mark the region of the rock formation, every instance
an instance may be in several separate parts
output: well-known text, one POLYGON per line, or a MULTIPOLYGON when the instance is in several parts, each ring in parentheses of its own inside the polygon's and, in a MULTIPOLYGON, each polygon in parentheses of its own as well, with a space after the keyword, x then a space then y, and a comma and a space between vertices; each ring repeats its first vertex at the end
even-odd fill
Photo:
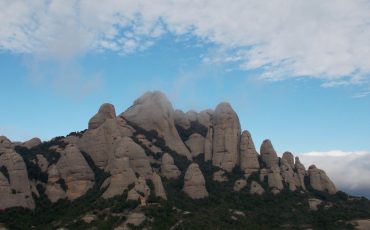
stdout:
POLYGON ((148 92, 135 101, 133 106, 132 106, 121 115, 126 120, 147 131, 155 131, 161 139, 163 138, 167 146, 179 154, 185 156, 189 159, 193 159, 192 158, 189 151, 184 144, 181 139, 175 127, 174 120, 174 111, 171 104, 167 99, 163 93, 159 92, 148 92))
POLYGON ((187 195, 193 199, 199 199, 203 198, 208 197, 208 193, 205 186, 205 180, 203 175, 197 163, 192 163, 188 168, 185 174, 184 181, 184 185, 183 190, 187 195))
POLYGON ((261 185, 258 182, 252 181, 250 187, 250 194, 254 195, 254 194, 258 195, 262 195, 265 192, 261 185))
MULTIPOLYGON (((45 193, 51 202, 54 203, 61 199, 63 199, 67 197, 66 192, 62 187, 60 181, 61 183, 62 178, 61 178, 60 174, 56 165, 51 165, 48 169, 48 181, 46 185, 46 189, 45 193)), ((64 183, 66 182, 63 179, 64 183)))
POLYGON ((35 207, 34 197, 47 196, 50 201, 54 203, 62 199, 74 200, 84 195, 91 189, 103 198, 108 199, 128 192, 127 200, 138 200, 145 206, 150 194, 165 200, 173 195, 173 191, 166 191, 165 187, 176 185, 179 193, 183 182, 182 191, 192 199, 199 199, 208 197, 205 177, 212 187, 215 182, 209 180, 220 182, 217 186, 231 186, 235 192, 247 192, 260 195, 267 193, 279 194, 283 189, 299 192, 309 192, 313 189, 331 194, 336 194, 336 187, 323 170, 317 169, 313 164, 307 171, 297 156, 294 160, 293 153, 285 152, 280 159, 269 139, 262 142, 259 156, 249 131, 241 131, 238 116, 228 103, 221 103, 214 110, 205 110, 200 112, 190 111, 185 113, 179 110, 174 111, 171 104, 161 92, 148 92, 134 102, 132 106, 118 117, 112 104, 103 104, 95 115, 90 120, 86 131, 69 135, 64 138, 58 138, 42 143, 40 139, 34 138, 26 142, 12 142, 4 136, 0 136, 0 210, 13 207, 23 207, 31 209, 35 207), (235 180, 234 172, 238 172, 238 180, 235 180), (150 180, 153 184, 153 188, 147 185, 150 180))
POLYGON ((66 196, 67 194, 68 199, 73 200, 85 194, 94 184, 94 174, 92 170, 89 166, 85 159, 82 155, 77 147, 73 145, 67 145, 65 149, 60 152, 61 156, 59 160, 56 165, 61 177, 65 182, 67 189, 66 196))
POLYGON ((162 161, 161 168, 161 174, 162 176, 167 178, 168 179, 177 179, 181 174, 180 170, 177 167, 174 163, 174 161, 171 155, 167 153, 165 153, 162 157, 161 163, 162 161))
POLYGON ((241 136, 240 147, 240 169, 246 173, 246 174, 250 174, 254 172, 257 172, 260 168, 258 157, 258 154, 255 148, 251 135, 248 131, 243 131, 241 136))
POLYGON ((240 180, 236 180, 234 184, 233 190, 237 192, 241 191, 241 190, 247 186, 247 181, 244 179, 238 179, 240 180))
POLYGON ((270 140, 264 140, 261 146, 260 151, 261 156, 262 160, 267 168, 278 167, 278 157, 276 152, 274 149, 272 144, 270 140))
POLYGON ((89 129, 93 129, 97 128, 102 124, 108 119, 112 119, 116 118, 116 114, 114 106, 111 104, 107 103, 102 105, 101 106, 97 114, 94 115, 90 120, 88 126, 89 129))
POLYGON ((213 115, 213 149, 212 164, 223 169, 228 172, 231 172, 234 167, 239 163, 239 155, 240 129, 240 125, 238 117, 234 111, 228 103, 222 103, 217 106, 213 115))
POLYGON ((159 197, 165 200, 167 200, 166 192, 163 185, 161 178, 157 173, 153 173, 152 180, 154 186, 154 190, 156 197, 159 197))
POLYGON ((115 159, 124 157, 128 157, 130 162, 130 166, 134 171, 134 172, 138 174, 146 179, 151 179, 152 175, 152 168, 151 168, 149 159, 146 154, 144 150, 130 138, 128 137, 123 137, 118 144, 114 153, 114 159, 113 157, 111 161, 115 161, 115 159))
POLYGON ((0 168, 5 170, 1 170, 0 175, 0 210, 12 207, 23 207, 25 208, 34 209, 35 205, 31 192, 31 188, 28 176, 26 165, 22 157, 12 149, 11 142, 5 137, 1 137, 0 142, 0 168))
POLYGON ((127 189, 129 185, 134 183, 137 179, 134 172, 132 168, 130 168, 130 161, 128 157, 120 157, 111 162, 108 168, 109 173, 110 172, 111 176, 103 183, 102 188, 107 187, 107 188, 103 195, 103 198, 110 198, 123 193, 125 189, 127 189))
POLYGON ((187 147, 188 146, 189 147, 192 157, 196 157, 199 155, 204 153, 205 138, 201 135, 197 133, 193 133, 185 143, 187 147))
POLYGON ((310 181, 310 185, 311 185, 313 189, 320 191, 326 191, 330 194, 334 194, 337 192, 336 188, 334 184, 329 178, 323 170, 316 168, 316 166, 315 165, 311 165, 308 170, 309 177, 310 181))
POLYGON ((38 138, 33 138, 23 143, 22 146, 26 148, 30 149, 39 145, 40 143, 41 145, 41 140, 38 138))

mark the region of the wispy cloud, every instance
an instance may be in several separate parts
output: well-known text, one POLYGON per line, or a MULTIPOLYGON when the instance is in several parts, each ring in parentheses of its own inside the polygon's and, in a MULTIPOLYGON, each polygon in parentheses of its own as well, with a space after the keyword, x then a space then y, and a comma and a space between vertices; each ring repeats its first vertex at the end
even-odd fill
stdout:
POLYGON ((47 53, 64 59, 89 51, 109 50, 120 53, 130 53, 142 50, 154 44, 157 39, 167 33, 179 36, 195 36, 205 43, 212 43, 219 47, 222 56, 205 55, 205 61, 225 61, 234 63, 247 70, 259 68, 263 70, 262 79, 279 80, 294 77, 310 77, 322 79, 324 87, 329 87, 352 84, 361 84, 369 81, 370 65, 368 58, 370 54, 370 13, 370 2, 365 0, 329 0, 325 1, 315 0, 310 1, 302 0, 262 0, 258 1, 248 0, 223 1, 219 0, 203 0, 197 1, 181 0, 177 1, 163 0, 146 1, 142 0, 124 0, 120 1, 110 0, 102 2, 97 0, 51 1, 38 0, 32 1, 10 0, 0 0, 0 49, 24 53, 47 53))
POLYGON ((369 178, 370 172, 370 151, 357 151, 349 152, 337 150, 325 152, 312 152, 300 154, 299 156, 301 160, 307 167, 311 164, 314 164, 318 167, 325 170, 327 174, 330 176, 340 190, 355 192, 362 194, 364 191, 368 191, 366 195, 370 195, 370 182, 369 178))

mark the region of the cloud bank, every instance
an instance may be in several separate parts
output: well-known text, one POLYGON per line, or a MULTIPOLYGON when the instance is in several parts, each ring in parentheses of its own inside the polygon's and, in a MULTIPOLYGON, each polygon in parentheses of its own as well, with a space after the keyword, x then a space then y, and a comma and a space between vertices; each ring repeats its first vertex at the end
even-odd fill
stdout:
POLYGON ((328 175, 334 182, 339 189, 360 195, 364 195, 370 197, 370 182, 369 178, 370 174, 370 151, 362 151, 346 152, 338 150, 333 151, 325 152, 312 152, 300 154, 299 156, 301 160, 307 167, 311 164, 314 164, 318 167, 325 170, 328 175))
POLYGON ((140 51, 149 47, 166 34, 178 36, 195 36, 201 42, 218 46, 218 51, 205 56, 204 61, 211 62, 231 62, 244 69, 261 69, 263 79, 278 80, 295 77, 312 77, 322 79, 324 87, 329 87, 353 84, 361 84, 369 81, 370 63, 367 59, 370 55, 370 2, 366 0, 272 0, 238 0, 232 1, 210 0, 154 0, 150 1, 138 0, 108 0, 103 3, 98 0, 63 1, 59 0, 50 1, 40 0, 29 1, 13 0, 0 0, 0 49, 18 53, 35 53, 56 56, 60 58, 68 58, 91 51, 111 51, 125 54, 140 51))

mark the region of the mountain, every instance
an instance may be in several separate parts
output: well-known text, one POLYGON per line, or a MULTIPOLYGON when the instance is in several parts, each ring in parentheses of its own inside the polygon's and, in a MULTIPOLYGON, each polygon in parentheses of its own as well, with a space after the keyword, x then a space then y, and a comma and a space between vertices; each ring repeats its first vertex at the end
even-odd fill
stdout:
POLYGON ((183 112, 174 108, 162 92, 147 92, 134 102, 132 106, 117 116, 114 105, 104 103, 88 123, 88 129, 42 142, 37 137, 23 143, 12 142, 4 136, 0 137, 0 225, 12 229, 143 229, 336 229, 354 229, 357 219, 364 221, 370 217, 370 202, 365 198, 352 196, 337 190, 334 184, 322 169, 312 165, 307 168, 291 152, 285 152, 279 157, 270 140, 263 141, 258 154, 249 131, 241 130, 238 116, 229 103, 221 103, 213 110, 183 112))

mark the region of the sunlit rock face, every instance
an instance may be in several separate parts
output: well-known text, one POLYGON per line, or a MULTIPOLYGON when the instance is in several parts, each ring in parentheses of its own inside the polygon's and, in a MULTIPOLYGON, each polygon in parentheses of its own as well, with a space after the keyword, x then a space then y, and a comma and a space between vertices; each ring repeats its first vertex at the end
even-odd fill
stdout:
POLYGON ((212 164, 225 170, 231 172, 234 167, 239 164, 239 152, 240 134, 241 130, 238 116, 235 112, 231 107, 229 103, 220 103, 216 108, 213 115, 213 149, 212 164))

